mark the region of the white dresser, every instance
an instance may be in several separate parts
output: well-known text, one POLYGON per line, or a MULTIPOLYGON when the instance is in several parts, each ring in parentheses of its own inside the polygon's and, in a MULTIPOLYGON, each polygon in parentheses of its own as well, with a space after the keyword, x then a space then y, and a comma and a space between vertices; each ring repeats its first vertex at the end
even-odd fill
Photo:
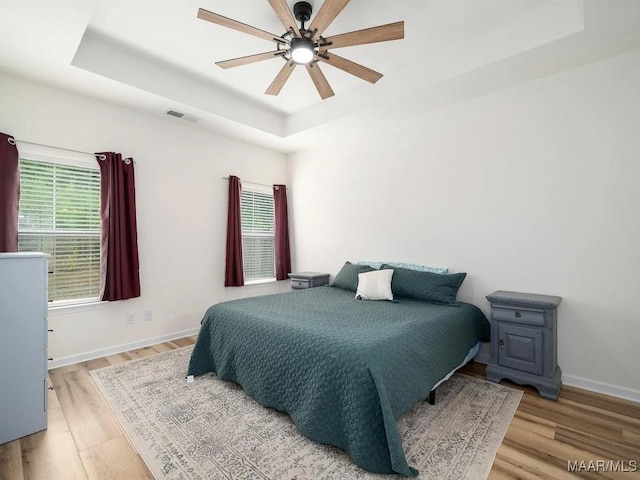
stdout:
POLYGON ((0 444, 46 429, 47 425, 47 254, 21 252, 19 253, 0 253, 0 444))

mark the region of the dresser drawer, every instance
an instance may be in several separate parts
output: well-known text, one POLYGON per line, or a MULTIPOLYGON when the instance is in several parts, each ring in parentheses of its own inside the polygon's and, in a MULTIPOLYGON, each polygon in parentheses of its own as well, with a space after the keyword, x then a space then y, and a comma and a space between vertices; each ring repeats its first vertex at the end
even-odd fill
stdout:
POLYGON ((494 306, 492 312, 492 318, 497 321, 513 323, 518 323, 528 325, 544 326, 545 324, 544 311, 512 307, 498 307, 494 306))
POLYGON ((291 288, 294 289, 303 289, 310 288, 310 280, 308 279, 304 279, 292 278, 291 281, 291 288))

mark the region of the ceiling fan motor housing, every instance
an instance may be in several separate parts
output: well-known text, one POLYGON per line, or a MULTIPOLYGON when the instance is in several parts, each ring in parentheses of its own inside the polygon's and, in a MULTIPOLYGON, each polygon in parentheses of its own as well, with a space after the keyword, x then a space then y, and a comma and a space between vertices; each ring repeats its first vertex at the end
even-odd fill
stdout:
POLYGON ((295 3, 293 9, 295 18, 302 23, 308 22, 311 17, 312 11, 312 5, 308 2, 304 1, 300 1, 295 3))

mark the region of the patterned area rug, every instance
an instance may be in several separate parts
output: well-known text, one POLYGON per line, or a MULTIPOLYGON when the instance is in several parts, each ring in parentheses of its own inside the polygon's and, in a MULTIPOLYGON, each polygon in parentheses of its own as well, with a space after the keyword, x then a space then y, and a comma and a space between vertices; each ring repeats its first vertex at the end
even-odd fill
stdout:
MULTIPOLYGON (((315 443, 300 434, 288 415, 262 406, 247 396, 238 385, 218 380, 215 375, 203 375, 190 384, 184 378, 192 348, 186 347, 157 355, 90 372, 137 450, 157 480, 178 480, 251 479, 273 480, 400 479, 404 476, 371 474, 354 465, 343 450, 315 443)), ((486 479, 498 449, 522 396, 520 391, 467 376, 457 374, 437 388, 436 406, 421 401, 398 422, 408 463, 420 471, 419 479, 486 479)))

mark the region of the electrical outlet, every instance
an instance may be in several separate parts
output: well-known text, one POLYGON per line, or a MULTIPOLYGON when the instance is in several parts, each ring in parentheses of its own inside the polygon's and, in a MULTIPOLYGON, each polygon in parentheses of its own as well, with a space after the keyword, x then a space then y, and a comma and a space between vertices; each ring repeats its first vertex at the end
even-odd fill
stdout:
POLYGON ((126 315, 126 323, 130 325, 133 324, 135 324, 135 314, 131 313, 126 315))
POLYGON ((152 311, 150 310, 148 310, 144 312, 144 321, 151 321, 152 319, 152 311))

